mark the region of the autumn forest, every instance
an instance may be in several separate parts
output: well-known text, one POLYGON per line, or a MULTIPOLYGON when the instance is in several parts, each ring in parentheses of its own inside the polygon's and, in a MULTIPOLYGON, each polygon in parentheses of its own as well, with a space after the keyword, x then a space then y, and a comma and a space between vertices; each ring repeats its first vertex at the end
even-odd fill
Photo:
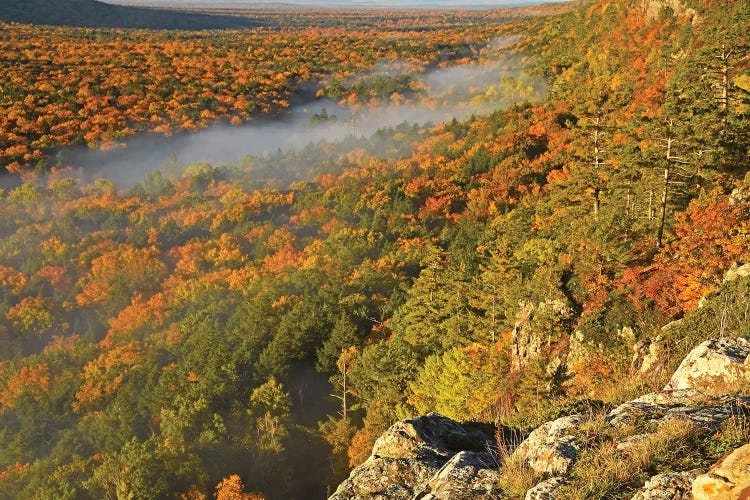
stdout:
POLYGON ((462 422, 522 432, 587 400, 612 405, 661 380, 695 344, 719 329, 724 335, 749 336, 750 280, 722 281, 731 265, 750 261, 750 3, 739 0, 592 0, 513 9, 475 10, 373 10, 259 9, 230 13, 253 21, 251 27, 207 30, 157 30, 0 23, 0 434, 0 498, 68 499, 163 498, 323 498, 369 455, 375 438, 396 420, 435 411, 462 422), (658 337, 664 342, 664 373, 640 379, 631 364, 635 344, 658 337))

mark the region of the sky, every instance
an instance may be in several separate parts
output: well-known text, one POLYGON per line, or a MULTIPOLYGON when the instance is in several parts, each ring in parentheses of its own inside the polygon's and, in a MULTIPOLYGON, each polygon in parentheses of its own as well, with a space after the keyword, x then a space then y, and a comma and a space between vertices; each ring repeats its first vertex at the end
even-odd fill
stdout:
POLYGON ((470 0, 466 1, 448 0, 104 0, 113 3, 126 3, 175 5, 183 4, 198 5, 214 5, 229 4, 240 5, 244 4, 249 6, 279 4, 323 7, 328 6, 374 7, 399 7, 412 8, 416 7, 429 8, 449 8, 490 7, 498 7, 524 5, 542 3, 546 1, 566 1, 564 0, 470 0))

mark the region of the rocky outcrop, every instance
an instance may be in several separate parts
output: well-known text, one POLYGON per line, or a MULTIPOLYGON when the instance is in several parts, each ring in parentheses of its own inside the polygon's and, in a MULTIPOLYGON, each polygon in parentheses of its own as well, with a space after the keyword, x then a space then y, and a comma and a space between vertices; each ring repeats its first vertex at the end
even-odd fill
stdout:
POLYGON ((744 380, 748 380, 750 376, 748 361, 750 354, 750 341, 743 338, 721 338, 704 342, 694 349, 681 363, 668 384, 663 388, 667 391, 684 390, 694 390, 706 396, 718 396, 730 392, 731 388, 744 380))
POLYGON ((691 391, 676 391, 672 392, 652 393, 622 404, 611 411, 607 417, 609 424, 615 426, 620 426, 638 419, 658 423, 665 423, 675 419, 687 420, 706 428, 715 429, 723 422, 732 417, 746 413, 750 398, 726 396, 708 401, 691 391))
POLYGON ((434 462, 417 460, 397 459, 389 457, 371 457, 362 465, 354 470, 346 481, 341 484, 331 499, 373 499, 378 498, 409 499, 413 497, 415 492, 421 490, 427 483, 439 470, 439 466, 434 462))
POLYGON ((560 418, 542 425, 532 432, 519 446, 514 452, 514 456, 524 461, 537 474, 547 474, 558 476, 565 474, 577 460, 580 449, 576 439, 570 432, 580 425, 582 418, 579 414, 560 418))
POLYGON ((744 182, 744 184, 734 189, 733 190, 729 197, 729 206, 744 205, 750 205, 750 185, 744 182))
POLYGON ((668 348, 665 335, 663 334, 651 339, 643 339, 635 343, 633 349, 634 353, 631 365, 631 369, 642 376, 650 376, 663 370, 668 357, 668 348))
MULTIPOLYGON (((502 494, 497 485, 502 482, 492 440, 481 432, 469 430, 464 426, 437 413, 396 423, 376 441, 371 457, 353 472, 331 498, 336 500, 351 499, 400 499, 421 500, 444 499, 500 499, 502 494)), ((721 431, 724 421, 750 415, 750 396, 725 394, 727 387, 744 382, 749 372, 750 341, 742 338, 722 338, 701 343, 683 361, 664 390, 648 394, 624 403, 611 410, 600 423, 617 435, 616 450, 626 456, 647 440, 660 439, 657 433, 670 423, 677 421, 691 423, 686 427, 703 439, 721 431)), ((555 419, 538 427, 513 451, 511 462, 523 464, 541 478, 549 478, 529 489, 525 495, 525 500, 556 500, 565 496, 566 484, 575 480, 566 476, 578 460, 583 448, 592 446, 591 442, 581 443, 579 428, 589 417, 578 414, 555 419)), ((633 495, 633 500, 676 500, 692 498, 703 500, 750 499, 750 444, 737 450, 706 472, 695 470, 669 472, 653 476, 633 495)))
POLYGON ((375 442, 372 452, 372 456, 409 459, 439 460, 444 463, 458 451, 465 450, 485 451, 487 446, 492 443, 490 438, 478 431, 468 432, 463 426, 452 420, 436 413, 397 422, 375 442))
POLYGON ((750 443, 734 451, 715 465, 705 474, 698 476, 692 484, 692 495, 695 500, 717 500, 746 499, 750 498, 750 443))
POLYGON ((562 477, 555 477, 544 481, 536 485, 527 491, 524 500, 557 500, 561 498, 560 489, 566 484, 566 480, 562 477))
POLYGON ((560 341, 561 332, 566 331, 574 315, 574 311, 567 302, 561 299, 552 299, 539 303, 521 303, 512 332, 512 342, 513 346, 512 367, 517 370, 526 366, 531 361, 538 358, 544 350, 548 352, 560 341))
POLYGON ((532 334, 529 324, 532 318, 535 307, 530 303, 523 303, 517 315, 512 334, 513 354, 512 365, 515 370, 527 365, 530 360, 538 356, 541 350, 542 342, 541 336, 532 334))
POLYGON ((645 483, 644 487, 633 496, 632 500, 692 500, 691 486, 693 481, 700 471, 696 470, 682 472, 660 474, 653 477, 645 483))
POLYGON ((734 263, 727 272, 723 280, 725 283, 736 280, 740 278, 746 277, 750 276, 750 264, 734 263))
POLYGON ((489 437, 478 431, 470 431, 451 419, 437 413, 397 422, 376 441, 371 455, 365 463, 354 469, 347 480, 342 483, 331 499, 363 499, 386 498, 393 499, 430 498, 493 498, 492 489, 498 480, 497 471, 499 467, 490 452, 494 444, 489 437))
POLYGON ((462 451, 455 455, 430 481, 424 491, 415 495, 415 499, 425 500, 440 499, 467 500, 485 500, 501 498, 496 488, 500 478, 499 473, 499 465, 496 458, 492 454, 485 452, 462 451))
MULTIPOLYGON (((741 262, 734 262, 727 271, 722 281, 723 284, 735 281, 742 278, 746 278, 750 276, 750 264, 746 264, 741 262)), ((707 306, 713 298, 717 297, 719 291, 716 289, 710 291, 699 300, 698 308, 701 309, 707 306)))
POLYGON ((687 16, 692 20, 693 24, 697 24, 697 14, 695 10, 686 6, 681 0, 643 0, 643 8, 647 17, 651 19, 657 19, 666 15, 673 17, 687 16))

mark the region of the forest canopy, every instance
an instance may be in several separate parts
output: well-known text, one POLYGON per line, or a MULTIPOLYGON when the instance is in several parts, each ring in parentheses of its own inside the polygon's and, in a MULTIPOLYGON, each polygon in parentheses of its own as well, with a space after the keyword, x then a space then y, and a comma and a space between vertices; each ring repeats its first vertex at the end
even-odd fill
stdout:
POLYGON ((0 45, 0 161, 9 174, 0 201, 0 497, 39 498, 301 498, 303 494, 321 496, 367 456, 376 437, 395 420, 434 410, 452 418, 527 429, 578 400, 623 401, 637 386, 660 383, 657 375, 639 380, 630 364, 636 343, 660 337, 666 347, 662 362, 670 368, 705 334, 747 335, 748 280, 723 281, 734 263, 748 262, 750 222, 750 64, 747 35, 750 3, 725 0, 679 2, 679 9, 655 1, 595 0, 546 16, 501 24, 491 16, 423 12, 418 30, 398 18, 369 13, 353 18, 299 17, 300 26, 186 33, 4 25, 0 45), (506 43, 493 49, 524 62, 524 74, 546 81, 545 96, 512 77, 494 89, 515 89, 513 103, 493 112, 426 126, 404 123, 377 131, 246 158, 235 164, 164 165, 124 188, 103 177, 91 182, 54 157, 55 148, 78 143, 107 148, 136 133, 168 134, 223 122, 237 124, 281 113, 304 90, 355 109, 403 100, 424 101, 410 78, 372 78, 371 69, 384 60, 396 60, 416 71, 486 61, 488 45, 502 38, 506 43))

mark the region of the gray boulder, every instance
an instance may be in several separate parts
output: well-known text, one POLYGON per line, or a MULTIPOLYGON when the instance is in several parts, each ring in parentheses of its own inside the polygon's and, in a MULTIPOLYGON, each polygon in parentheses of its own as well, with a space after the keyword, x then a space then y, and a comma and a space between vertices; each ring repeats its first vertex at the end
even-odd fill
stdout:
POLYGON ((493 444, 492 440, 483 433, 476 431, 468 431, 461 425, 453 420, 436 413, 397 422, 375 441, 372 452, 372 457, 384 457, 414 459, 435 459, 444 463, 459 451, 467 450, 484 451, 489 445, 493 444))
POLYGON ((674 419, 688 420, 700 426, 710 429, 715 429, 724 421, 734 416, 746 414, 750 398, 726 396, 707 400, 693 391, 672 391, 674 392, 651 393, 630 401, 623 403, 611 411, 606 418, 609 424, 615 426, 620 426, 639 418, 659 423, 665 423, 674 419))
POLYGON ((726 283, 741 278, 750 276, 750 264, 744 264, 736 262, 730 268, 727 272, 725 276, 723 281, 726 283))
POLYGON ((528 490, 525 496, 525 500, 557 500, 561 498, 561 488, 567 483, 564 477, 554 477, 540 483, 528 490))
POLYGON ((682 390, 694 390, 706 396, 720 396, 726 394, 735 385, 747 380, 750 375, 747 362, 750 355, 750 341, 744 338, 735 337, 733 338, 722 338, 706 341, 702 343, 687 355, 673 375, 669 383, 663 389, 667 391, 682 390))
POLYGON ((700 470, 692 470, 683 472, 660 474, 655 476, 648 480, 643 487, 632 498, 632 500, 692 500, 692 495, 691 491, 693 480, 700 474, 700 470))
POLYGON ((500 477, 498 470, 499 466, 496 459, 492 454, 483 452, 462 451, 455 455, 430 481, 424 491, 416 495, 414 499, 425 500, 441 499, 450 500, 488 500, 501 498, 496 488, 500 477))
MULTIPOLYGON (((478 431, 470 431, 451 419, 435 413, 401 421, 396 423, 378 438, 367 461, 352 471, 348 479, 342 483, 330 498, 334 500, 387 498, 392 499, 411 499, 418 495, 422 498, 447 498, 445 492, 484 492, 489 495, 491 488, 488 484, 497 482, 497 465, 488 452, 494 444, 490 438, 478 431)), ((488 496, 477 498, 497 498, 488 496)))
POLYGON ((371 458, 363 464, 352 471, 349 478, 340 485, 330 499, 334 500, 345 499, 374 499, 378 498, 399 499, 412 499, 415 489, 422 489, 440 468, 436 462, 382 457, 371 458))
POLYGON ((514 457, 518 457, 528 464, 531 469, 538 474, 549 474, 557 476, 564 475, 578 459, 580 448, 576 439, 572 434, 572 430, 578 427, 583 419, 579 414, 560 418, 544 424, 533 431, 519 446, 514 452, 514 457))

